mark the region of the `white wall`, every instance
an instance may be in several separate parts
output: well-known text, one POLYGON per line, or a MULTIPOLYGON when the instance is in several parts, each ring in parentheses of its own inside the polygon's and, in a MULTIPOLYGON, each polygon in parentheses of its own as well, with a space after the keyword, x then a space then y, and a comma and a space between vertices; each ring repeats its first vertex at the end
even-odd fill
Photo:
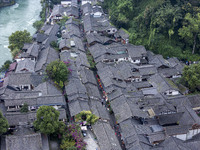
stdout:
POLYGON ((172 95, 176 95, 180 94, 179 91, 173 90, 169 90, 164 93, 169 96, 172 95))
POLYGON ((191 139, 191 138, 199 133, 200 133, 200 129, 196 129, 192 130, 188 130, 190 131, 186 134, 181 134, 172 136, 175 137, 177 138, 185 141, 186 140, 191 139))
POLYGON ((64 7, 67 7, 71 5, 71 1, 61 1, 61 5, 64 7))

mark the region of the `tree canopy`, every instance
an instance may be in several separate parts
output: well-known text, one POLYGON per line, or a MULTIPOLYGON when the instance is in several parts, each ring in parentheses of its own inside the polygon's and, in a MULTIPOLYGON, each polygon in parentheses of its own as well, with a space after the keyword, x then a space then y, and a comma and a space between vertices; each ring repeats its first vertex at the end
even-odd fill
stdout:
POLYGON ((48 66, 47 64, 46 71, 48 76, 61 88, 63 88, 64 84, 67 80, 68 79, 68 75, 70 72, 68 68, 69 64, 68 62, 64 62, 58 60, 51 62, 48 66))
POLYGON ((86 144, 83 139, 83 138, 80 127, 79 125, 71 124, 70 125, 66 127, 64 132, 63 133, 61 145, 60 147, 64 150, 85 150, 86 144))
POLYGON ((24 103, 20 111, 20 112, 25 113, 27 113, 29 111, 28 106, 28 104, 26 103, 24 103))
POLYGON ((8 70, 10 65, 12 62, 9 60, 7 60, 7 62, 6 60, 0 69, 0 72, 4 72, 8 70))
POLYGON ((88 124, 92 125, 96 123, 99 118, 100 117, 98 117, 95 115, 91 113, 93 112, 89 111, 83 111, 81 112, 75 116, 76 121, 86 121, 86 124, 88 124))
POLYGON ((189 66, 185 66, 183 72, 182 80, 181 80, 185 86, 186 86, 191 90, 189 91, 193 92, 198 89, 200 89, 200 64, 193 64, 189 66))
POLYGON ((38 110, 37 111, 37 119, 38 120, 34 121, 34 126, 38 131, 39 129, 41 133, 49 134, 56 133, 54 132, 58 131, 59 126, 60 122, 59 124, 59 118, 60 112, 56 110, 56 109, 51 106, 40 106, 38 110))
POLYGON ((119 28, 125 28, 129 33, 130 37, 129 41, 135 45, 144 45, 148 49, 152 51, 157 54, 161 54, 165 57, 177 57, 180 59, 185 60, 196 61, 200 59, 200 37, 199 31, 200 23, 200 1, 192 0, 188 1, 184 0, 157 0, 156 2, 153 0, 104 0, 103 7, 105 11, 108 11, 111 22, 119 28))
POLYGON ((9 38, 9 46, 8 46, 11 50, 12 51, 16 49, 22 49, 25 43, 29 43, 33 40, 32 39, 29 32, 26 30, 22 31, 16 31, 14 34, 13 32, 9 38))
POLYGON ((7 131, 9 127, 8 122, 4 116, 3 115, 1 111, 0 112, 0 135, 7 132, 7 131))
POLYGON ((33 23, 33 27, 37 30, 40 30, 44 23, 42 20, 39 20, 33 23))

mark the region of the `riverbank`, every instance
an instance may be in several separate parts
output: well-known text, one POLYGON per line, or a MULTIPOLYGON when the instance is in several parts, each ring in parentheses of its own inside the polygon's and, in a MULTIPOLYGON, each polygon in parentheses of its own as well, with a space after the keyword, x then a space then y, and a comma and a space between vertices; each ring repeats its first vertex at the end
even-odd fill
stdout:
POLYGON ((26 30, 31 33, 32 36, 35 33, 36 29, 32 26, 33 24, 36 20, 40 20, 40 13, 42 9, 40 2, 40 0, 34 0, 36 1, 29 0, 23 1, 25 0, 17 0, 15 5, 8 7, 4 7, 0 9, 0 31, 1 35, 0 36, 0 66, 7 60, 12 60, 12 57, 9 49, 8 48, 9 43, 8 39, 11 34, 17 31, 21 31, 26 30))
POLYGON ((0 9, 2 7, 11 6, 15 4, 16 2, 16 0, 9 0, 9 2, 0 2, 0 9))

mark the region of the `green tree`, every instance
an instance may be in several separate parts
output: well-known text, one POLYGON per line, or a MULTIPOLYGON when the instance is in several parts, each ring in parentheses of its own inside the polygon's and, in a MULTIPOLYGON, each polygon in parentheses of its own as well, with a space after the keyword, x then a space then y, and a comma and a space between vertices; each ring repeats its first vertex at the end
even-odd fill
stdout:
POLYGON ((20 111, 20 112, 25 113, 27 113, 29 111, 28 108, 28 104, 26 103, 24 103, 20 111))
POLYGON ((49 134, 56 133, 54 132, 58 131, 59 125, 59 116, 60 112, 56 110, 56 109, 51 106, 40 106, 38 110, 37 111, 37 119, 38 120, 34 121, 34 126, 38 131, 39 129, 41 133, 49 134))
POLYGON ((83 111, 81 112, 75 116, 76 121, 86 121, 87 123, 85 124, 91 124, 92 125, 96 123, 99 118, 100 117, 95 116, 97 115, 92 114, 92 112, 90 111, 83 111))
POLYGON ((192 14, 188 13, 187 13, 184 19, 184 23, 182 28, 179 29, 179 34, 185 41, 187 43, 191 45, 193 45, 192 52, 193 55, 195 52, 197 41, 198 40, 200 39, 200 13, 198 13, 193 16, 192 14))
POLYGON ((29 43, 33 40, 32 39, 29 32, 26 30, 22 31, 15 31, 17 32, 13 33, 12 34, 9 38, 9 47, 11 50, 12 51, 15 49, 22 49, 25 43, 29 43))
POLYGON ((157 0, 156 3, 152 0, 104 0, 103 7, 109 14, 110 19, 113 24, 119 28, 124 27, 129 33, 130 37, 129 42, 135 45, 144 45, 148 49, 154 52, 154 53, 163 55, 165 57, 177 57, 183 60, 188 59, 186 60, 196 61, 200 59, 200 52, 199 50, 200 46, 199 33, 196 35, 193 31, 197 29, 199 25, 191 26, 191 31, 189 27, 191 22, 183 18, 187 15, 187 13, 191 14, 191 21, 198 20, 197 17, 200 12, 200 7, 199 2, 193 0, 189 1, 181 0, 157 0), (183 28, 183 26, 188 27, 182 30, 178 28, 183 28), (192 55, 192 52, 196 54, 198 55, 192 55), (190 54, 187 52, 190 51, 190 54), (192 34, 188 33, 191 32, 192 34))
POLYGON ((33 27, 37 30, 40 30, 44 23, 42 20, 38 20, 40 21, 37 21, 33 23, 33 27))
POLYGON ((7 132, 7 131, 9 127, 8 122, 4 116, 3 115, 1 111, 0 112, 0 135, 7 132))
POLYGON ((14 58, 20 53, 20 49, 15 48, 15 49, 11 51, 12 57, 14 58))
POLYGON ((200 89, 200 64, 193 64, 189 66, 185 66, 183 71, 183 75, 181 80, 183 84, 189 88, 191 92, 193 92, 197 89, 200 89))
POLYGON ((50 44, 50 46, 54 48, 55 50, 59 51, 59 47, 56 41, 52 41, 50 44))
POLYGON ((66 21, 69 19, 67 16, 65 16, 60 20, 61 21, 57 23, 60 24, 58 25, 65 26, 66 21))
POLYGON ((52 62, 48 65, 47 64, 46 71, 48 76, 61 88, 63 88, 65 82, 67 82, 69 72, 68 68, 68 64, 66 61, 65 63, 61 61, 57 60, 52 62))
POLYGON ((10 65, 12 62, 10 60, 6 60, 8 61, 5 61, 3 66, 0 68, 0 72, 4 71, 2 72, 4 72, 8 70, 10 65))
POLYGON ((75 143, 77 143, 73 140, 62 140, 62 142, 60 146, 61 149, 64 150, 77 150, 76 146, 75 148, 75 143))

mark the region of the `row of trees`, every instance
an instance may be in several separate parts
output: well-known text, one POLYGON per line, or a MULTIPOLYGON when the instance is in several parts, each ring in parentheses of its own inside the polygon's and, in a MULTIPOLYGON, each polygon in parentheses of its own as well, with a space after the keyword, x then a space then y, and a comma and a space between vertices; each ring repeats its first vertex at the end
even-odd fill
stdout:
POLYGON ((166 57, 175 56, 182 59, 196 60, 200 58, 199 53, 200 55, 199 47, 200 49, 200 6, 200 2, 193 0, 188 1, 184 0, 157 0, 156 2, 151 0, 105 0, 103 5, 104 9, 108 11, 110 16, 111 21, 118 27, 122 27, 128 30, 130 34, 130 42, 137 45, 145 45, 147 49, 149 49, 156 53, 162 54, 166 57))

